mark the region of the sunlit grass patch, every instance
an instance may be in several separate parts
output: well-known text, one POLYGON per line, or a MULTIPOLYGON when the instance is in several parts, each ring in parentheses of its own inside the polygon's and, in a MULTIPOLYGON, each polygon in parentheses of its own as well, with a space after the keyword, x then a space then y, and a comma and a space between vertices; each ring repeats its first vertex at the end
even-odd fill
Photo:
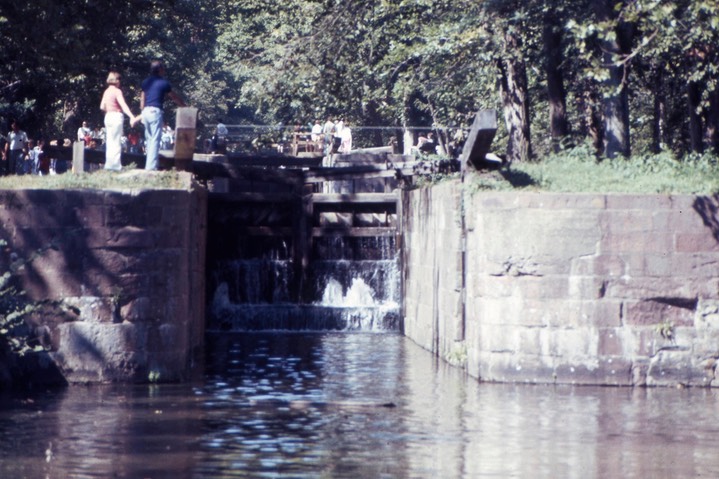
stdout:
POLYGON ((172 170, 168 171, 147 171, 130 167, 128 167, 119 172, 115 172, 102 169, 92 172, 85 172, 76 174, 69 172, 63 174, 42 176, 30 175, 14 175, 0 177, 0 189, 97 189, 101 190, 122 189, 189 189, 189 184, 187 174, 172 170))
POLYGON ((714 155, 697 155, 684 158, 680 160, 667 153, 653 155, 633 157, 629 159, 618 158, 613 160, 603 159, 599 160, 586 149, 580 147, 551 156, 538 162, 515 164, 501 171, 479 175, 473 180, 476 188, 486 190, 498 190, 515 189, 554 192, 594 193, 695 194, 713 194, 719 192, 719 165, 714 155))

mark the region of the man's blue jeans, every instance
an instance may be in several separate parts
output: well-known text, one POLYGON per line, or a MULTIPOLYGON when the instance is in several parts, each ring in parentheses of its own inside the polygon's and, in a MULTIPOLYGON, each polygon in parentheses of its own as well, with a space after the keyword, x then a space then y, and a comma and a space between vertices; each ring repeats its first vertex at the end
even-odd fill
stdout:
POLYGON ((160 108, 154 107, 145 107, 142 111, 142 120, 145 130, 146 163, 145 170, 157 170, 159 165, 158 157, 159 153, 163 123, 163 112, 160 108))

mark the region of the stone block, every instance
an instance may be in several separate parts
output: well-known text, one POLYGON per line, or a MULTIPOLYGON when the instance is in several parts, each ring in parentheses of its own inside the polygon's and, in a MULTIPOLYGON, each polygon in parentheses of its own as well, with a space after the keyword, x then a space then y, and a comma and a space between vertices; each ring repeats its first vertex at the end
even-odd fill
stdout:
POLYGON ((569 285, 566 277, 559 276, 557 277, 545 277, 519 276, 515 282, 515 294, 520 297, 528 299, 566 299, 570 298, 569 291, 569 285))
MULTIPOLYGON (((513 203, 520 208, 532 208, 550 211, 563 210, 604 210, 606 207, 606 197, 602 195, 576 193, 578 194, 568 193, 529 193, 518 196, 513 203)), ((593 213, 584 211, 585 215, 593 213)))
POLYGON ((695 386, 706 386, 710 385, 714 378, 713 368, 709 370, 702 364, 696 364, 692 362, 691 351, 680 349, 674 349, 672 350, 660 350, 657 355, 651 358, 647 374, 647 378, 646 382, 648 386, 674 386, 678 385, 695 386))
POLYGON ((128 226, 151 227, 160 224, 162 219, 162 208, 159 206, 150 206, 136 202, 124 204, 114 204, 106 206, 105 222, 106 226, 113 227, 124 227, 128 226))
POLYGON ((543 333, 548 330, 545 328, 517 328, 517 340, 518 344, 516 349, 523 355, 532 355, 541 356, 545 349, 546 334, 543 333))
POLYGON ((672 196, 658 194, 610 194, 606 196, 606 210, 626 210, 630 209, 647 210, 647 212, 651 212, 659 210, 669 210, 673 208, 674 201, 672 196))
POLYGON ((621 328, 602 328, 597 331, 598 337, 598 353, 599 357, 613 356, 620 357, 625 357, 626 347, 621 328))
POLYGON ((633 384, 632 371, 633 363, 628 359, 621 357, 609 357, 605 358, 587 358, 583 361, 562 362, 558 364, 554 372, 556 381, 560 383, 582 385, 600 385, 629 386, 633 384))
POLYGON ((568 298, 580 300, 591 300, 603 298, 606 290, 606 280, 601 277, 593 276, 581 276, 573 275, 568 277, 568 298))
POLYGON ((110 290, 109 294, 112 296, 118 296, 122 304, 130 298, 141 297, 148 294, 150 286, 149 276, 141 272, 136 273, 124 273, 115 278, 115 288, 110 290))
POLYGON ((612 276, 623 276, 627 271, 627 263, 624 257, 618 254, 603 254, 601 255, 595 255, 575 257, 570 260, 571 264, 571 274, 582 276, 597 276, 601 277, 612 276))
POLYGON ((108 236, 104 247, 111 248, 124 248, 154 249, 159 247, 160 238, 163 232, 152 228, 145 228, 134 226, 124 226, 120 227, 107 229, 108 236))
POLYGON ((510 328, 504 325, 493 324, 493 325, 482 322, 478 322, 477 330, 479 339, 478 346, 479 350, 485 353, 516 353, 519 349, 519 339, 516 334, 517 328, 510 328))
POLYGON ((701 216, 697 212, 692 209, 686 210, 677 210, 676 208, 669 211, 656 211, 652 213, 653 227, 654 230, 674 231, 699 231, 706 228, 701 216))
POLYGON ((641 232, 635 232, 616 234, 612 232, 608 232, 606 236, 601 239, 599 249, 602 254, 642 253, 670 253, 674 248, 674 240, 672 232, 653 233, 641 232))
POLYGON ((700 300, 697 306, 697 311, 695 318, 694 326, 699 330, 714 331, 719 331, 719 301, 715 300, 700 300))
POLYGON ((118 191, 108 190, 103 192, 100 196, 102 200, 102 204, 105 206, 122 206, 131 204, 137 200, 138 192, 136 191, 118 191))
POLYGON ((653 356, 661 349, 675 346, 672 340, 661 336, 656 327, 626 327, 621 330, 624 336, 627 349, 629 355, 638 358, 644 358, 648 361, 653 356))
POLYGON ((74 217, 74 221, 81 227, 89 229, 97 227, 101 227, 105 225, 105 217, 106 209, 104 205, 100 204, 94 205, 78 206, 72 210, 72 216, 74 217))
POLYGON ((719 271, 719 254, 703 252, 704 253, 676 253, 670 256, 671 266, 672 271, 671 276, 678 277, 685 277, 688 279, 693 279, 706 278, 707 280, 716 278, 716 272, 719 271))
POLYGON ((25 267, 20 276, 23 289, 29 298, 36 300, 43 300, 47 299, 56 300, 66 297, 70 297, 82 295, 84 290, 84 283, 83 278, 74 271, 70 269, 65 269, 55 264, 44 261, 37 261, 25 267), (50 267, 45 267, 49 263, 50 267))
POLYGON ((605 294, 605 298, 622 299, 654 298, 661 297, 690 298, 697 294, 695 286, 684 278, 666 277, 662 278, 626 275, 619 278, 608 278, 605 294))
POLYGON ((187 211, 191 203, 190 196, 187 191, 181 190, 164 190, 160 191, 154 190, 142 190, 135 196, 135 202, 153 207, 159 207, 163 210, 163 214, 173 209, 177 209, 187 211))
POLYGON ((706 228, 703 230, 692 232, 676 232, 675 239, 674 251, 681 253, 719 253, 719 242, 712 231, 706 228))
MULTIPOLYGON (((660 301, 645 300, 643 301, 629 301, 625 303, 626 307, 626 311, 624 317, 624 323, 633 326, 645 326, 658 325, 662 323, 668 323, 674 325, 675 327, 693 325, 694 319, 694 307, 680 307, 660 301)), ((692 298, 678 298, 691 303, 692 298)))
POLYGON ((599 339, 596 330, 592 328, 583 328, 579 329, 573 328, 549 328, 542 330, 543 356, 563 358, 565 360, 581 360, 581 358, 594 358, 598 357, 597 355, 599 339))
MULTIPOLYGON (((511 193, 501 192, 489 192, 481 194, 471 195, 469 199, 471 211, 477 212, 478 215, 483 215, 494 210, 513 210, 519 208, 519 196, 511 193)), ((471 214, 466 216, 469 220, 475 216, 471 214)), ((465 200, 467 200, 467 195, 465 195, 465 200)))
POLYGON ((63 303, 79 310, 79 319, 86 324, 109 323, 114 322, 115 316, 114 317, 115 307, 110 297, 101 297, 84 295, 75 297, 67 297, 63 299, 63 303))
POLYGON ((598 301, 579 301, 579 308, 578 321, 574 323, 581 327, 610 328, 622 325, 622 313, 623 303, 619 301, 607 299, 603 299, 598 301))
POLYGON ((483 352, 478 355, 479 361, 479 376, 483 381, 498 382, 540 384, 546 384, 554 382, 554 366, 551 361, 547 362, 546 358, 530 355, 500 353, 500 354, 483 352))
POLYGON ((69 382, 106 382, 118 380, 130 381, 135 379, 137 371, 141 368, 145 356, 140 347, 144 343, 143 331, 128 324, 104 324, 80 322, 61 324, 58 329, 60 334, 59 349, 51 354, 69 382))
POLYGON ((120 314, 123 320, 132 323, 150 321, 152 318, 153 309, 151 299, 148 297, 137 296, 128 301, 121 307, 120 314))
POLYGON ((637 209, 630 209, 626 210, 609 210, 602 215, 602 220, 603 230, 612 235, 617 236, 640 233, 643 234, 651 234, 654 232, 653 223, 653 210, 637 209))
POLYGON ((484 299, 479 301, 473 302, 467 304, 466 312, 467 318, 480 318, 483 324, 495 325, 543 326, 542 322, 536 318, 524 314, 523 302, 516 300, 510 300, 484 299))
POLYGON ((694 330, 695 336, 691 343, 693 357, 698 361, 702 361, 714 358, 715 359, 719 358, 719 331, 715 330, 694 330))
POLYGON ((675 263, 673 255, 666 253, 653 254, 649 253, 644 256, 644 265, 640 273, 649 277, 655 277, 662 278, 669 277, 676 273, 675 267, 675 263))

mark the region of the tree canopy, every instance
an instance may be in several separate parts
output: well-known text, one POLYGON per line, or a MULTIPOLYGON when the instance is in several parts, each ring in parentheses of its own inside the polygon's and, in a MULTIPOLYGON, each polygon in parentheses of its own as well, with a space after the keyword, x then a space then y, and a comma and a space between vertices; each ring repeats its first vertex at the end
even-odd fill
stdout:
POLYGON ((131 106, 137 111, 140 83, 153 59, 164 59, 172 86, 191 104, 199 108, 201 121, 211 125, 219 118, 230 124, 293 124, 340 116, 352 124, 375 127, 468 127, 478 109, 495 108, 503 121, 496 143, 514 161, 532 161, 551 151, 589 141, 599 155, 611 158, 666 150, 680 157, 719 148, 719 99, 717 95, 719 56, 719 0, 369 0, 364 2, 331 0, 223 0, 36 0, 32 2, 4 3, 0 10, 0 122, 16 116, 32 136, 70 136, 83 119, 99 126, 103 119, 98 104, 109 69, 123 73, 123 88, 131 106))

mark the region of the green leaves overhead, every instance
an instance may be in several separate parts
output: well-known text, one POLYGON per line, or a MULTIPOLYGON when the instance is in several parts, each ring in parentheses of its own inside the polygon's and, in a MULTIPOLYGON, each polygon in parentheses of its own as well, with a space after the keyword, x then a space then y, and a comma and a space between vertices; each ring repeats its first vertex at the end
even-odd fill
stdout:
MULTIPOLYGON (((550 115, 564 114, 574 144, 592 136, 598 149, 604 139, 597 132, 609 111, 608 100, 625 93, 627 114, 612 112, 630 122, 632 143, 670 146, 678 153, 698 147, 689 141, 690 122, 700 142, 711 143, 713 131, 719 131, 719 107, 716 100, 719 34, 719 0, 453 0, 288 0, 281 2, 266 0, 40 0, 6 4, 0 14, 0 116, 21 116, 31 133, 68 134, 82 118, 98 125, 103 117, 97 106, 108 69, 119 69, 124 75, 123 90, 136 110, 139 85, 153 57, 164 58, 173 87, 200 110, 200 120, 211 125, 219 116, 232 123, 290 124, 340 115, 358 126, 467 126, 479 108, 508 108, 499 91, 505 66, 523 66, 527 79, 518 92, 527 99, 531 133, 539 154, 547 150, 550 115), (665 132, 662 142, 648 127, 660 123, 665 132), (554 42, 551 50, 552 70, 548 70, 548 33, 554 42), (654 99, 664 108, 661 122, 656 117, 654 99), (690 106, 687 84, 696 89, 690 106), (608 50, 607 46, 625 41, 630 44, 608 50)), ((496 144, 508 141, 502 130, 496 144)))

